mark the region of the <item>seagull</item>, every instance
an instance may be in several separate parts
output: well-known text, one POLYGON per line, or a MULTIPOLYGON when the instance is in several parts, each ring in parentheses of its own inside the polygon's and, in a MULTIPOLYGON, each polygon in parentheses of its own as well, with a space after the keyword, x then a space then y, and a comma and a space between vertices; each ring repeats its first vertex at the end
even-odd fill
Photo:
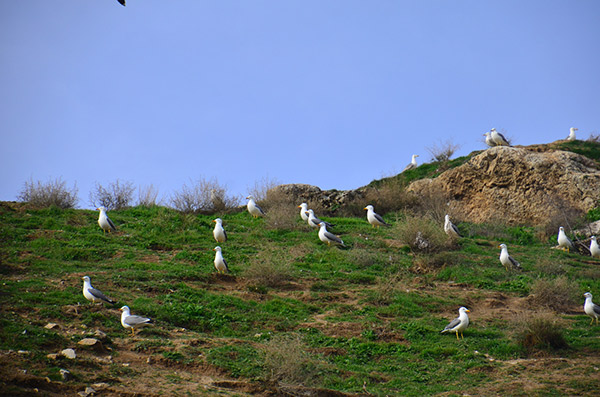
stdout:
POLYGON ((249 200, 247 204, 247 208, 249 213, 255 218, 257 218, 265 215, 264 211, 256 204, 252 195, 250 195, 245 198, 249 200))
POLYGON ((307 216, 308 207, 307 203, 302 203, 297 207, 301 209, 300 211, 300 215, 303 221, 308 221, 308 214, 307 216))
POLYGON ((214 261, 214 265, 218 272, 219 273, 225 273, 229 272, 229 269, 227 263, 223 257, 222 254, 222 250, 220 246, 218 246, 213 249, 216 253, 214 261))
POLYGON ((592 302, 592 295, 590 292, 586 292, 583 296, 587 299, 585 299, 584 308, 584 312, 592 319, 590 324, 593 324, 595 318, 596 324, 598 324, 598 320, 600 317, 600 306, 597 305, 592 302))
POLYGON ((327 243, 330 247, 331 243, 342 245, 340 246, 345 247, 343 240, 337 236, 327 231, 327 226, 325 222, 320 222, 319 227, 320 227, 318 235, 321 241, 327 243))
POLYGON ((121 5, 126 6, 126 0, 117 0, 121 5))
POLYGON ((558 239, 557 237, 558 244, 560 248, 567 251, 568 252, 570 252, 570 249, 574 248, 572 241, 567 237, 564 231, 564 227, 559 227, 558 239))
POLYGON ((570 132, 566 140, 571 141, 576 140, 576 136, 575 131, 579 130, 578 129, 578 128, 571 127, 570 130, 570 132))
POLYGON ((417 164, 416 157, 420 157, 418 156, 420 155, 414 154, 412 156, 411 162, 407 165, 403 171, 403 172, 408 170, 413 169, 417 167, 417 164))
POLYGON ((222 225, 222 221, 221 217, 216 219, 211 222, 215 222, 215 226, 213 230, 213 235, 216 241, 216 242, 221 243, 225 242, 227 239, 227 234, 222 225))
POLYGON ((487 132, 483 134, 486 138, 485 139, 486 146, 487 144, 489 147, 493 147, 497 145, 496 144, 492 138, 490 132, 487 132))
POLYGON ((368 211, 367 212, 367 218, 368 222, 373 226, 371 227, 387 226, 391 226, 390 224, 386 223, 382 217, 378 214, 374 212, 374 208, 372 205, 368 205, 363 209, 368 211))
POLYGON ((109 231, 107 232, 115 231, 116 233, 116 227, 114 224, 107 215, 106 212, 106 208, 102 206, 95 209, 99 211, 100 211, 98 222, 99 226, 103 229, 104 232, 109 231))
POLYGON ((508 270, 512 267, 518 269, 522 269, 520 263, 513 258, 508 254, 508 252, 506 244, 500 244, 498 248, 501 248, 500 258, 499 256, 500 261, 504 267, 508 270))
POLYGON ((464 340, 463 331, 469 326, 469 319, 467 313, 471 311, 465 307, 461 307, 459 310, 459 316, 450 322, 440 333, 451 332, 456 332, 457 340, 459 340, 458 333, 460 332, 464 340))
POLYGON ((444 230, 447 235, 451 237, 461 237, 461 236, 458 229, 450 220, 450 218, 448 214, 447 215, 446 213, 445 218, 444 230))
POLYGON ((510 145, 507 139, 500 133, 494 128, 492 128, 490 132, 491 139, 494 141, 497 146, 510 146, 510 145))
POLYGON ((597 242, 596 236, 592 236, 591 238, 591 242, 590 247, 591 256, 596 258, 600 258, 600 247, 597 242))
POLYGON ((121 318, 121 323, 124 328, 131 328, 132 332, 132 336, 134 336, 136 328, 140 328, 151 324, 152 320, 148 318, 130 314, 130 310, 128 306, 124 306, 119 310, 122 311, 121 318))
POLYGON ((105 302, 110 304, 114 304, 115 302, 107 297, 100 291, 96 289, 91 286, 90 277, 85 276, 81 278, 84 280, 83 289, 83 294, 86 299, 94 303, 105 302))
POLYGON ((321 223, 325 223, 327 227, 332 227, 333 225, 320 219, 316 217, 313 210, 309 209, 307 212, 308 218, 308 224, 312 227, 319 227, 321 223))

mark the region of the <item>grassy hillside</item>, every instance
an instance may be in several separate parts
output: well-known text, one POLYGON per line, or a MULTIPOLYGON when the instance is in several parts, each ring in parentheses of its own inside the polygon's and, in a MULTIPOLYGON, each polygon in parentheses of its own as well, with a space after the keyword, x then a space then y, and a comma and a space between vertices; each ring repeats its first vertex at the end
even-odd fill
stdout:
POLYGON ((537 241, 535 229, 480 225, 458 224, 465 238, 434 253, 416 255, 397 237, 410 219, 399 213, 385 215, 394 227, 374 229, 362 218, 325 218, 335 224, 333 231, 342 236, 348 248, 329 247, 320 242, 315 230, 302 223, 283 229, 269 228, 265 219, 253 219, 247 212, 221 215, 230 239, 221 246, 232 273, 218 276, 213 266, 215 242, 212 237, 212 216, 182 214, 166 208, 133 208, 109 213, 119 233, 104 235, 97 225, 97 212, 85 210, 29 209, 23 205, 2 203, 0 207, 0 254, 2 282, 0 289, 0 394, 27 395, 35 388, 49 395, 74 395, 91 385, 101 383, 107 394, 233 394, 300 393, 299 387, 376 395, 548 394, 561 395, 596 395, 600 377, 600 325, 592 325, 582 309, 584 291, 592 291, 600 304, 600 260, 551 249, 556 241, 537 241), (565 338, 567 348, 531 347, 521 325, 539 312, 547 313, 565 338), (118 308, 127 304, 133 313, 151 317, 156 324, 132 336, 120 324, 118 308), (461 305, 470 308, 471 324, 459 342, 454 334, 439 334, 461 305), (81 292, 83 275, 90 276, 93 285, 118 302, 114 305, 95 305, 86 301, 81 292), (522 263, 523 272, 507 272, 498 262, 498 243, 506 243, 512 256, 522 263), (548 295, 547 303, 565 302, 556 313, 537 304, 531 292, 548 295), (77 344, 84 337, 100 338, 106 350, 92 351, 77 344), (47 356, 66 348, 75 348, 76 359, 47 356), (74 379, 62 382, 60 368, 70 370, 74 379), (49 323, 57 323, 55 329, 44 328, 49 323))

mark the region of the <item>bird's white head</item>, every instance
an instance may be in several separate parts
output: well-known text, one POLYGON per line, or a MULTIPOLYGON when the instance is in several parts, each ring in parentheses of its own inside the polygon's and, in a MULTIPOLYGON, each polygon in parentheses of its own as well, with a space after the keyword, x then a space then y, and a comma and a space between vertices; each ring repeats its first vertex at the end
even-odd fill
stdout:
POLYGON ((445 216, 445 220, 448 221, 449 221, 449 216, 447 213, 445 216))
POLYGON ((216 219, 211 222, 214 222, 220 224, 222 224, 222 219, 220 218, 216 218, 216 219))
POLYGON ((251 200, 255 199, 254 198, 252 195, 248 195, 246 198, 246 199, 251 200))
POLYGON ((87 282, 90 282, 90 277, 88 276, 83 276, 82 279, 83 280, 87 282))
POLYGON ((314 211, 311 209, 310 209, 306 212, 310 215, 313 215, 314 217, 314 211))
POLYGON ((325 222, 320 222, 319 225, 321 228, 325 228, 326 226, 325 222))
POLYGON ((578 128, 572 127, 570 128, 570 132, 573 132, 578 130, 578 128))
POLYGON ((583 294, 584 297, 592 299, 590 298, 592 298, 592 294, 589 292, 587 292, 583 294))
POLYGON ((301 208, 305 210, 307 209, 307 203, 301 203, 299 206, 298 204, 298 208, 301 208))
POLYGON ((596 236, 591 236, 591 240, 594 241, 598 240, 597 239, 596 236))
POLYGON ((490 131, 490 133, 496 132, 496 129, 494 128, 493 127, 490 131))
POLYGON ((506 244, 503 243, 499 245, 499 248, 506 249, 507 248, 506 244))
POLYGON ((128 306, 124 306, 119 309, 119 310, 123 312, 128 313, 130 312, 130 310, 128 306))
POLYGON ((214 251, 221 252, 221 248, 220 246, 216 246, 213 250, 214 251))
POLYGON ((106 208, 103 206, 101 206, 95 209, 98 211, 102 211, 100 212, 106 211, 106 208))
POLYGON ((559 228, 559 232, 564 232, 564 227, 560 226, 559 228))
POLYGON ((468 313, 471 311, 465 307, 461 307, 459 310, 459 312, 464 313, 468 313))
POLYGON ((375 208, 371 205, 367 205, 364 209, 364 210, 373 211, 374 209, 375 208))

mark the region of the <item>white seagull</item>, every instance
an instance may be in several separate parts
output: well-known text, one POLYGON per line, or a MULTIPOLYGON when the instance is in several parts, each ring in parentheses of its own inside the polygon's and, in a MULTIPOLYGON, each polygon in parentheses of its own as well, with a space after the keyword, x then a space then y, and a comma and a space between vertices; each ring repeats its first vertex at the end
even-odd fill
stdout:
POLYGON ((123 306, 120 310, 122 311, 121 318, 121 323, 124 328, 131 328, 133 337, 135 333, 135 329, 143 327, 151 324, 152 320, 148 318, 130 314, 130 310, 128 306, 123 306))
POLYGON ((319 230, 318 235, 321 241, 328 244, 330 247, 331 243, 342 245, 341 246, 345 247, 344 243, 341 238, 327 231, 327 226, 325 222, 321 222, 319 225, 320 229, 319 230))
POLYGON ((213 235, 216 242, 221 243, 225 242, 227 239, 227 234, 222 225, 222 221, 221 217, 216 219, 211 222, 215 222, 215 226, 213 230, 213 235))
POLYGON ((510 146, 510 145, 507 139, 500 133, 494 128, 492 128, 490 132, 491 136, 491 138, 495 143, 498 146, 510 146))
POLYGON ((420 157, 418 156, 420 155, 414 154, 412 156, 411 162, 407 165, 403 171, 404 173, 404 171, 412 169, 417 168, 417 164, 416 157, 420 157))
POLYGON ((564 231, 564 227, 560 226, 559 229, 558 238, 557 236, 558 245, 561 249, 565 250, 570 253, 570 249, 574 248, 572 241, 567 237, 564 231))
POLYGON ((595 258, 600 258, 600 246, 598 245, 596 236, 592 236, 591 238, 590 249, 591 256, 595 258))
POLYGON ((590 292, 586 292, 583 296, 587 299, 585 299, 584 308, 584 312, 592 319, 590 324, 593 324, 595 318, 597 324, 600 317, 600 306, 597 305, 592 302, 592 295, 590 292))
POLYGON ((374 208, 372 205, 368 205, 363 209, 368 211, 367 212, 367 218, 368 222, 373 226, 371 227, 388 226, 392 226, 387 223, 384 220, 379 214, 375 213, 374 208))
POLYGON ((106 231, 111 232, 111 231, 115 232, 116 231, 116 227, 114 224, 107 215, 106 212, 106 208, 102 206, 95 209, 99 211, 100 211, 98 222, 99 225, 103 230, 106 234, 106 231))
POLYGON ((446 214, 445 217, 444 230, 447 235, 451 237, 461 237, 461 236, 458 229, 450 220, 450 218, 448 214, 446 214))
POLYGON ((513 258, 508 254, 508 252, 506 244, 500 244, 498 248, 501 248, 500 258, 499 256, 500 261, 504 267, 508 270, 510 270, 510 268, 522 269, 520 263, 513 258))
POLYGON ((247 208, 249 213, 255 218, 257 218, 265 215, 264 211, 256 204, 252 195, 250 195, 245 198, 249 200, 247 204, 247 208))
POLYGON ((325 223, 327 227, 329 227, 333 226, 333 225, 329 223, 322 220, 315 216, 314 211, 310 208, 307 212, 308 219, 307 222, 311 227, 319 227, 321 223, 325 223))
POLYGON ((308 214, 307 216, 308 207, 307 203, 302 203, 297 207, 301 209, 300 212, 301 219, 307 222, 308 220, 308 214))
POLYGON ((463 331, 469 326, 469 319, 467 313, 471 311, 465 307, 461 307, 459 310, 459 316, 450 322, 440 333, 451 332, 456 332, 457 340, 459 340, 458 333, 460 332, 464 340, 463 331))
POLYGON ((492 147, 496 146, 496 144, 492 138, 490 132, 487 132, 483 134, 486 138, 485 137, 485 142, 487 146, 492 147))
POLYGON ((105 302, 110 304, 114 304, 115 302, 107 297, 100 291, 96 289, 91 286, 90 277, 84 276, 82 279, 84 283, 83 286, 83 294, 86 299, 94 303, 105 302))
POLYGON ((567 138, 565 138, 569 141, 571 141, 576 140, 576 136, 575 131, 579 130, 578 129, 578 128, 571 127, 570 130, 570 132, 567 138))
POLYGON ((220 246, 217 246, 212 250, 216 251, 214 262, 214 265, 218 273, 225 273, 229 272, 229 269, 227 263, 223 257, 222 254, 222 250, 220 246))

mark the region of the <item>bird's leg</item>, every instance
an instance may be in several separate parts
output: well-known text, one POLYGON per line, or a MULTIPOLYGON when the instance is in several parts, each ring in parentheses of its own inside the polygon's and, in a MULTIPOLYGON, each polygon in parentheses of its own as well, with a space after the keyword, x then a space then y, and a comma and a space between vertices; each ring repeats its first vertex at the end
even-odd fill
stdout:
POLYGON ((460 340, 458 335, 458 331, 456 331, 456 334, 457 340, 460 340))
POLYGON ((132 338, 134 336, 135 332, 135 328, 132 327, 132 338))
POLYGON ((464 336, 462 330, 461 333, 461 338, 464 339, 464 336))

